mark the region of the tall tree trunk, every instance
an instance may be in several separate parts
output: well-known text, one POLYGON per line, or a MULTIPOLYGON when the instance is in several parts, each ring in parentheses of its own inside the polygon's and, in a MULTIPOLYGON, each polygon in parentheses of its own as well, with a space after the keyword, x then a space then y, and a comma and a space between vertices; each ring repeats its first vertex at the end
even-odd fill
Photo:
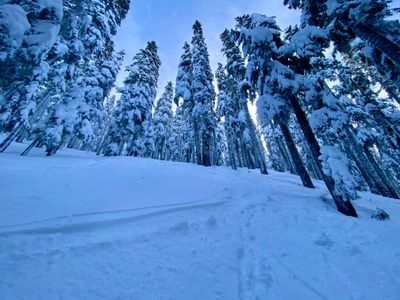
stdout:
POLYGON ((283 121, 279 120, 279 124, 281 129, 286 143, 293 163, 302 181, 304 187, 310 188, 314 188, 314 186, 308 173, 301 158, 297 148, 292 137, 288 127, 283 121))
POLYGON ((39 144, 39 140, 37 139, 35 139, 21 154, 21 156, 26 156, 33 148, 39 144))
POLYGON ((25 125, 24 127, 21 123, 18 123, 13 129, 9 135, 4 139, 0 145, 0 153, 4 152, 9 146, 18 136, 24 129, 25 125))
POLYGON ((205 136, 203 136, 203 157, 202 164, 205 166, 211 166, 211 143, 209 134, 205 134, 205 136))
POLYGON ((312 158, 312 156, 310 153, 310 163, 312 164, 312 168, 313 168, 316 179, 321 180, 323 180, 323 175, 318 168, 318 167, 315 162, 312 158))
POLYGON ((238 142, 240 143, 239 147, 240 147, 241 156, 242 160, 241 165, 242 167, 251 168, 250 163, 248 160, 248 157, 247 152, 244 145, 243 141, 238 142))
POLYGON ((301 129, 308 144, 312 155, 317 166, 323 176, 323 179, 327 187, 330 192, 337 207, 338 211, 348 216, 357 217, 357 213, 354 207, 351 202, 352 199, 345 198, 341 195, 337 194, 335 187, 335 183, 332 177, 326 175, 323 171, 322 165, 319 159, 321 154, 320 147, 316 138, 313 132, 306 116, 297 98, 293 95, 288 98, 293 108, 301 129))
POLYGON ((195 149, 195 153, 197 161, 197 164, 201 165, 203 164, 202 159, 202 152, 200 140, 200 133, 197 121, 194 121, 194 135, 195 149))
POLYGON ((228 153, 230 164, 233 170, 237 170, 236 158, 235 154, 236 150, 235 143, 234 138, 235 140, 235 136, 230 126, 226 126, 225 129, 227 133, 228 137, 228 153))
POLYGON ((290 173, 295 175, 299 175, 295 169, 291 160, 288 152, 287 149, 281 140, 277 138, 275 138, 277 144, 281 154, 282 155, 284 160, 287 167, 285 171, 289 171, 290 173))
POLYGON ((70 149, 74 149, 76 145, 76 143, 78 139, 79 138, 75 136, 71 138, 67 145, 67 148, 70 149))
POLYGON ((232 142, 234 145, 235 152, 234 153, 236 160, 236 164, 238 168, 243 167, 242 159, 242 155, 240 147, 236 135, 235 136, 232 142))

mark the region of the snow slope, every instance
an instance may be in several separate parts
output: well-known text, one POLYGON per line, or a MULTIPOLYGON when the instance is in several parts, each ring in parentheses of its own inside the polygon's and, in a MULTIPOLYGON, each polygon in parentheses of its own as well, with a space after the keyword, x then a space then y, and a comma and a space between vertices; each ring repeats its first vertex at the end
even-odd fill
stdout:
POLYGON ((16 144, 7 152, 0 155, 0 299, 112 299, 203 300, 224 299, 228 300, 257 299, 400 299, 400 202, 365 193, 355 204, 360 215, 359 219, 345 217, 336 213, 321 182, 313 190, 302 188, 299 177, 275 172, 267 176, 245 170, 233 171, 227 168, 206 168, 193 165, 132 158, 105 158, 73 150, 66 150, 53 157, 44 157, 43 151, 35 150, 30 157, 19 157, 24 146, 16 144), (387 211, 392 218, 388 221, 379 221, 369 218, 377 206, 387 211))

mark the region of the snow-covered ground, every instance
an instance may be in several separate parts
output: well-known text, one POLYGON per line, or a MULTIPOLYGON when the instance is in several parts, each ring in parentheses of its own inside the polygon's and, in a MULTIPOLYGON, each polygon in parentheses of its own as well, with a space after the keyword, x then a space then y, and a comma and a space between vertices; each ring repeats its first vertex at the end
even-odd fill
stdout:
POLYGON ((35 150, 30 157, 19 157, 24 146, 15 144, 7 153, 0 154, 0 300, 27 299, 56 299, 211 300, 215 299, 238 300, 247 299, 400 299, 400 201, 380 197, 365 193, 355 204, 360 216, 359 220, 337 214, 320 182, 314 190, 302 188, 299 177, 273 172, 267 176, 245 170, 233 171, 227 168, 206 168, 194 165, 132 158, 105 158, 73 150, 65 150, 53 157, 44 157, 43 151, 35 150), (391 215, 390 221, 378 221, 370 217, 377 206, 383 209, 391 215))

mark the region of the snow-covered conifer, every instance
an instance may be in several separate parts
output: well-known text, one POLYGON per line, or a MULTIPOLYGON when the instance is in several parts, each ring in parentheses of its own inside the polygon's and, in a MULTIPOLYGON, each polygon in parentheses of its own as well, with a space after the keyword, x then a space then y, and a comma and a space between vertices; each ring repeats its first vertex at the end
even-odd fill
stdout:
POLYGON ((299 87, 294 73, 277 60, 279 48, 283 43, 280 37, 280 30, 273 18, 267 18, 266 16, 254 14, 250 16, 246 15, 238 19, 238 25, 242 28, 240 34, 240 38, 245 54, 248 55, 249 62, 247 68, 248 79, 257 87, 260 98, 257 103, 259 117, 264 126, 271 122, 281 129, 284 138, 290 154, 293 165, 303 181, 303 185, 310 188, 314 187, 296 146, 288 126, 290 105, 286 99, 289 94, 295 94, 299 87))
MULTIPOLYGON (((115 54, 112 37, 116 32, 117 27, 126 14, 126 6, 130 1, 113 2, 102 0, 100 1, 64 1, 64 16, 59 37, 55 45, 48 55, 50 66, 49 78, 46 82, 46 92, 43 98, 43 106, 47 107, 47 111, 34 130, 33 144, 38 143, 46 145, 47 154, 52 155, 63 146, 76 147, 87 149, 94 149, 96 137, 103 112, 103 102, 108 95, 119 68, 121 59, 119 54, 115 54)), ((24 152, 26 154, 29 149, 24 152)))
POLYGON ((195 128, 193 118, 194 101, 192 93, 193 73, 192 55, 190 45, 186 42, 183 47, 184 52, 182 54, 178 68, 178 72, 176 80, 174 102, 178 107, 175 115, 174 126, 174 134, 178 134, 170 144, 174 149, 173 153, 174 153, 175 160, 181 160, 187 162, 196 162, 196 157, 194 156, 196 152, 195 139, 195 128))
POLYGON ((254 123, 250 115, 248 105, 248 101, 254 101, 254 90, 250 84, 245 80, 246 70, 243 58, 239 47, 234 43, 233 32, 225 30, 221 35, 223 46, 222 50, 227 60, 226 67, 227 79, 229 83, 227 92, 232 100, 230 106, 231 114, 236 119, 236 123, 231 123, 236 126, 235 133, 238 137, 239 165, 251 168, 260 168, 261 173, 268 174, 267 169, 264 152, 261 142, 254 123))
MULTIPOLYGON (((296 148, 292 144, 290 132, 285 123, 288 119, 286 106, 292 108, 301 129, 307 142, 316 165, 322 174, 322 166, 319 160, 320 152, 320 146, 310 126, 305 113, 299 101, 298 96, 303 88, 304 72, 308 69, 311 58, 317 59, 326 44, 323 32, 308 31, 298 32, 290 37, 296 41, 296 36, 303 35, 303 39, 299 39, 296 43, 290 44, 288 49, 280 35, 280 31, 273 18, 268 18, 261 15, 238 17, 238 25, 241 30, 238 37, 248 61, 247 70, 247 77, 256 87, 261 96, 258 106, 266 116, 272 116, 281 129, 286 141, 286 146, 291 147, 292 161, 301 161, 296 155, 296 148), (299 49, 300 45, 306 46, 306 51, 299 49), (293 54, 301 55, 300 59, 293 54)), ((339 211, 350 216, 358 216, 350 201, 353 200, 345 195, 339 195, 335 189, 335 182, 333 178, 324 174, 323 178, 334 199, 339 211)))
POLYGON ((170 150, 169 139, 172 134, 172 127, 173 113, 172 109, 173 97, 173 86, 172 82, 168 82, 165 88, 164 92, 158 101, 156 105, 152 123, 153 124, 154 138, 155 149, 153 157, 162 160, 169 159, 170 155, 170 150))
POLYGON ((351 171, 351 166, 350 162, 344 153, 340 151, 337 147, 327 146, 321 147, 321 154, 320 158, 323 167, 323 171, 326 176, 332 177, 335 182, 335 193, 339 195, 345 199, 358 199, 357 188, 357 184, 351 171))
POLYGON ((146 48, 141 50, 134 56, 132 64, 126 68, 128 75, 124 81, 124 86, 117 90, 121 93, 121 97, 115 110, 113 119, 110 125, 106 139, 106 146, 105 155, 119 155, 125 151, 125 154, 131 156, 143 156, 150 146, 151 147, 147 131, 151 130, 150 123, 152 116, 152 109, 156 94, 156 90, 159 73, 159 68, 161 63, 157 53, 157 44, 153 41, 147 44, 146 48))
POLYGON ((213 76, 210 65, 208 50, 204 39, 202 27, 200 22, 196 21, 193 27, 194 34, 192 40, 192 57, 193 71, 192 94, 194 104, 193 113, 193 119, 195 131, 195 135, 197 159, 197 163, 206 166, 210 166, 215 163, 212 159, 214 150, 216 150, 215 130, 216 126, 216 118, 214 110, 215 98, 216 97, 213 82, 213 76))

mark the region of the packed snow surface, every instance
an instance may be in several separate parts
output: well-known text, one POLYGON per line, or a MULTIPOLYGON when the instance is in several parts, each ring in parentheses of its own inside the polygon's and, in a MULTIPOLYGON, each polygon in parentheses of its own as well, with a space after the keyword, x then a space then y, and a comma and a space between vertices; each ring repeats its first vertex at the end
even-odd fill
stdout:
POLYGON ((0 157, 0 300, 29 299, 85 299, 186 300, 317 299, 400 299, 400 201, 376 196, 366 193, 355 204, 360 215, 358 219, 342 216, 335 210, 323 185, 317 182, 317 189, 302 188, 300 178, 284 173, 271 172, 268 176, 246 170, 234 171, 223 167, 207 168, 189 164, 165 162, 127 157, 105 158, 74 150, 64 150, 54 157, 46 158, 41 150, 36 150, 28 157, 18 156, 25 146, 16 144, 0 157), (377 206, 390 214, 390 221, 380 221, 370 218, 377 206))

